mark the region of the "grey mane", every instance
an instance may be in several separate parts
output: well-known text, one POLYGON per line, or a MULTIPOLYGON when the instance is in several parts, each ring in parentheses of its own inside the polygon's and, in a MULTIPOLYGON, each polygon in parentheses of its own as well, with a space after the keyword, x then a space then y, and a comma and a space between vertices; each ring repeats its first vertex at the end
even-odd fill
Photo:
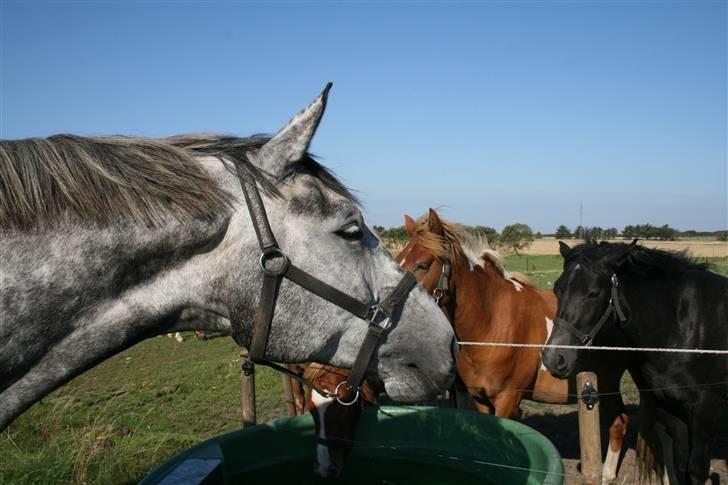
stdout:
POLYGON ((260 184, 264 191, 280 196, 276 186, 280 181, 302 172, 308 173, 336 192, 355 201, 349 190, 330 172, 307 154, 278 180, 272 180, 249 162, 245 153, 261 148, 270 138, 262 136, 243 138, 229 136, 194 134, 160 139, 136 137, 84 137, 72 135, 56 135, 45 139, 35 138, 13 141, 0 141, 0 229, 26 230, 49 227, 63 221, 83 221, 105 226, 125 221, 156 227, 171 218, 179 220, 198 219, 209 220, 230 212, 232 196, 217 185, 200 164, 198 157, 209 156, 232 162, 226 166, 235 174, 237 167, 260 184))

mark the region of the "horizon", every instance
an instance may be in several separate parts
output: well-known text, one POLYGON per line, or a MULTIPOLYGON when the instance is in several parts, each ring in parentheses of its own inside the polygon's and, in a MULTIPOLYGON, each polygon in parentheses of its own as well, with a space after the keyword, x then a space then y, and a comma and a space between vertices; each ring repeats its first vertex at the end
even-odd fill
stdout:
POLYGON ((360 196, 369 226, 400 227, 404 213, 417 217, 433 206, 451 221, 497 228, 521 222, 538 232, 553 233, 562 224, 572 230, 580 223, 587 227, 619 228, 637 224, 667 225, 681 231, 715 232, 728 229, 728 74, 728 4, 724 2, 538 2, 252 3, 22 2, 0 1, 0 138, 22 138, 67 132, 83 135, 120 134, 156 137, 200 131, 239 134, 274 133, 330 81, 334 82, 327 111, 310 150, 360 196))
MULTIPOLYGON (((621 228, 616 227, 584 226, 585 231, 596 228, 604 230, 617 229, 617 237, 629 239, 633 236, 623 236, 623 231, 626 227, 649 224, 655 228, 660 228, 665 225, 661 225, 646 223, 640 224, 629 224, 621 228)), ((719 234, 724 232, 728 232, 728 228, 711 231, 699 231, 691 229, 686 229, 676 228, 668 225, 670 229, 677 231, 676 236, 681 237, 684 233, 695 232, 699 238, 705 235, 719 234)), ((494 227, 481 224, 465 224, 465 228, 469 230, 475 229, 480 227, 495 229, 499 234, 503 231, 503 226, 499 229, 494 227)), ((392 226, 371 225, 373 229, 382 228, 385 230, 398 229, 404 229, 404 224, 392 226)), ((539 234, 543 237, 553 237, 558 229, 558 225, 554 230, 545 232, 534 230, 534 235, 539 234)), ((571 234, 573 239, 581 239, 580 237, 576 237, 578 226, 570 227, 565 225, 571 234)), ((651 238, 641 237, 639 239, 655 240, 658 238, 651 238)), ((511 224, 518 224, 517 221, 511 224)), ((457 221, 448 221, 453 222, 457 223, 457 221)))

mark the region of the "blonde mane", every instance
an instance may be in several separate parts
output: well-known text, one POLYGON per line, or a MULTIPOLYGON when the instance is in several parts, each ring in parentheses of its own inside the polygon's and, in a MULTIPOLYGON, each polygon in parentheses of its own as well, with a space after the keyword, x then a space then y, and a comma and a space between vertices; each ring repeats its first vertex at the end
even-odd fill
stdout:
POLYGON ((510 273, 505 268, 505 260, 498 252, 489 246, 487 239, 475 236, 461 224, 441 219, 443 230, 443 237, 429 231, 428 216, 424 215, 416 220, 416 236, 420 244, 438 258, 449 258, 452 262, 462 256, 469 262, 471 270, 477 266, 484 270, 487 263, 491 266, 506 280, 510 282, 519 290, 524 286, 534 287, 534 285, 526 275, 519 273, 510 273))

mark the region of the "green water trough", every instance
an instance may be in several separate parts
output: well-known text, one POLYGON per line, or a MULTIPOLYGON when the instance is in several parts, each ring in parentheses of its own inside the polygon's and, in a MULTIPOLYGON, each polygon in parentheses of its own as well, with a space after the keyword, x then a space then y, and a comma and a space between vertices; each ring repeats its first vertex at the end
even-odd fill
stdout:
MULTIPOLYGON (((473 412, 442 408, 411 406, 385 406, 365 410, 357 429, 355 443, 338 484, 414 484, 423 485, 446 484, 561 484, 563 480, 563 465, 559 454, 551 442, 537 431, 518 422, 473 412)), ((174 457, 151 472, 140 484, 264 484, 333 483, 317 479, 314 474, 315 445, 314 426, 311 416, 307 415, 280 419, 213 438, 174 457)))

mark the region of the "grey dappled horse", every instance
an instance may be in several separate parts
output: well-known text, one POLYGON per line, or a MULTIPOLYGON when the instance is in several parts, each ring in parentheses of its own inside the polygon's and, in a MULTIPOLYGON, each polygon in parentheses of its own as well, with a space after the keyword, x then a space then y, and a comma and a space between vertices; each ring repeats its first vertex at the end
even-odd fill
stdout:
MULTIPOLYGON (((306 153, 324 111, 328 88, 272 138, 241 138, 201 135, 156 139, 113 137, 87 138, 67 135, 0 143, 0 429, 45 395, 103 360, 151 336, 183 330, 231 331, 229 317, 234 314, 243 321, 243 344, 248 344, 263 275, 259 262, 260 252, 236 170, 258 182, 274 236, 292 263, 362 302, 373 301, 389 292, 404 274, 364 223, 354 196, 336 179, 306 153)), ((393 400, 423 401, 448 386, 454 377, 453 330, 428 294, 418 287, 409 292, 393 324, 370 362, 393 400)), ((366 322, 284 279, 281 286, 265 357, 280 362, 316 361, 351 368, 368 328, 366 322)))

